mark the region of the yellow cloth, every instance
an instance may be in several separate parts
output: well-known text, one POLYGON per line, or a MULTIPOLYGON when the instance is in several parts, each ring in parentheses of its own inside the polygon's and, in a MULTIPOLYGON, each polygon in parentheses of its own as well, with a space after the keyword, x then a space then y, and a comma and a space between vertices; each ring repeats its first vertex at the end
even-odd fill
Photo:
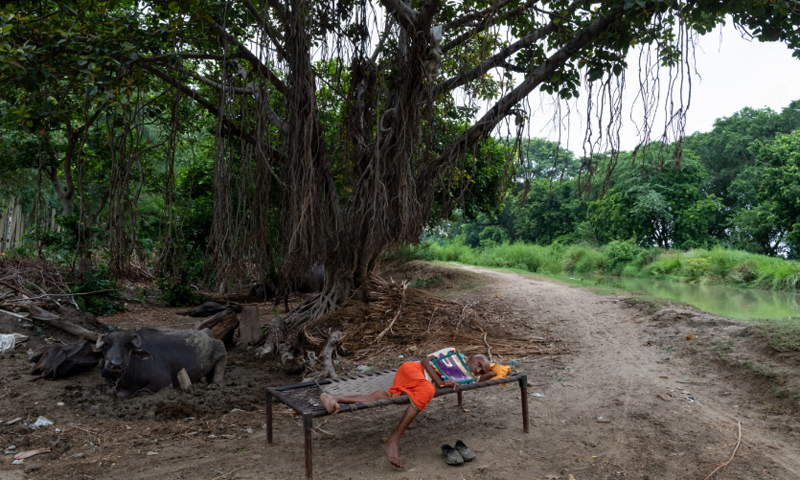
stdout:
MULTIPOLYGON (((493 378, 496 379, 507 377, 509 372, 510 372, 511 368, 510 366, 505 366, 494 363, 491 363, 490 368, 497 375, 493 378)), ((502 386, 506 386, 505 382, 502 386)))

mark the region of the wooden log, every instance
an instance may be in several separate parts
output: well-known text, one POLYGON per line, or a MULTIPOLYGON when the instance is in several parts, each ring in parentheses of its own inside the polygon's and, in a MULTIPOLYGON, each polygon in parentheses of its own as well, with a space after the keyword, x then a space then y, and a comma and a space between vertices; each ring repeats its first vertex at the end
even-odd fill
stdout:
POLYGON ((273 354, 278 351, 278 345, 282 344, 284 339, 283 330, 284 332, 284 322, 282 317, 279 317, 272 320, 268 326, 266 340, 263 346, 255 352, 257 357, 261 358, 267 355, 273 354))
POLYGON ((236 314, 232 309, 226 309, 201 321, 195 328, 197 330, 201 330, 205 328, 209 328, 210 329, 216 325, 224 321, 228 320, 231 315, 235 318, 236 314))
POLYGON ((211 332, 214 337, 223 341, 226 345, 230 345, 232 342, 234 332, 239 325, 237 314, 233 311, 229 310, 229 314, 211 328, 211 332))
POLYGON ((297 373, 303 370, 303 366, 297 358, 292 355, 290 347, 284 343, 281 343, 278 348, 279 355, 281 364, 285 371, 289 373, 297 373))
POLYGON ((3 310, 0 310, 0 313, 10 315, 20 319, 30 319, 38 321, 52 327, 60 329, 66 332, 95 342, 99 336, 99 334, 78 326, 34 305, 22 305, 31 313, 27 316, 3 310))
POLYGON ((332 363, 332 355, 335 350, 335 346, 341 339, 343 335, 341 331, 335 331, 330 334, 326 346, 321 354, 321 357, 324 368, 320 373, 320 375, 316 378, 330 378, 334 379, 338 378, 332 363))
POLYGON ((258 306, 244 306, 239 323, 239 344, 248 345, 255 345, 261 342, 264 338, 264 334, 261 327, 258 309, 258 306))
POLYGON ((65 320, 63 320, 57 317, 53 318, 46 318, 30 315, 28 318, 36 320, 52 327, 57 328, 79 337, 83 336, 83 338, 96 342, 100 334, 88 330, 65 320))
POLYGON ((177 376, 178 381, 182 390, 186 392, 192 393, 193 390, 192 383, 185 368, 182 368, 179 372, 177 376))

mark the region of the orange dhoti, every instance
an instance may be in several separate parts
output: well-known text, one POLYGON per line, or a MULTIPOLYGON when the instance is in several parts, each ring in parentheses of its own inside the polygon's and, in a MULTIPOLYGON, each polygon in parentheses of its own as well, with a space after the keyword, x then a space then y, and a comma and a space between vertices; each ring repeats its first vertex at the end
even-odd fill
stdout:
POLYGON ((391 397, 396 397, 404 394, 408 395, 412 406, 419 412, 423 410, 427 404, 434 396, 435 392, 435 388, 431 381, 426 379, 424 368, 421 362, 404 362, 398 369, 395 375, 392 387, 385 392, 391 397))

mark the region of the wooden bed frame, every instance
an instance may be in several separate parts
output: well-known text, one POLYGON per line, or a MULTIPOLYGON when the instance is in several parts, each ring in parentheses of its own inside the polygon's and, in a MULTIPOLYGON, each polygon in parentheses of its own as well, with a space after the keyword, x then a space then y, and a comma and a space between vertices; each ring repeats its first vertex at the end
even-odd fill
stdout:
MULTIPOLYGON (((278 387, 270 387, 266 389, 266 435, 268 444, 273 444, 273 402, 275 398, 302 415, 305 438, 305 452, 306 478, 313 479, 312 458, 312 435, 313 419, 329 415, 318 399, 323 390, 321 386, 335 383, 342 385, 349 381, 362 382, 390 375, 394 376, 396 370, 383 370, 352 375, 334 380, 328 379, 313 381, 278 387)), ((436 389, 435 397, 456 393, 459 407, 463 404, 463 392, 507 383, 518 382, 521 394, 523 429, 525 433, 529 432, 528 398, 527 391, 527 375, 523 373, 514 373, 506 377, 458 386, 455 390, 451 388, 436 389)), ((338 415, 363 409, 391 405, 409 404, 409 397, 403 396, 363 403, 341 405, 338 415)), ((385 384, 386 378, 382 378, 380 383, 385 384)))

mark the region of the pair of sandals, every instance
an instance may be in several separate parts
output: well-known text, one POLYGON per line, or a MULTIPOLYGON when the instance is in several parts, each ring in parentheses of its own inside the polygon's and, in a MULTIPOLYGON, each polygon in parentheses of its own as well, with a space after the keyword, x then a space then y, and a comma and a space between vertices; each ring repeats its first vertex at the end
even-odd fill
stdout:
POLYGON ((474 460, 475 456, 460 439, 455 443, 455 447, 450 446, 448 443, 441 446, 445 461, 449 465, 456 466, 474 460))

